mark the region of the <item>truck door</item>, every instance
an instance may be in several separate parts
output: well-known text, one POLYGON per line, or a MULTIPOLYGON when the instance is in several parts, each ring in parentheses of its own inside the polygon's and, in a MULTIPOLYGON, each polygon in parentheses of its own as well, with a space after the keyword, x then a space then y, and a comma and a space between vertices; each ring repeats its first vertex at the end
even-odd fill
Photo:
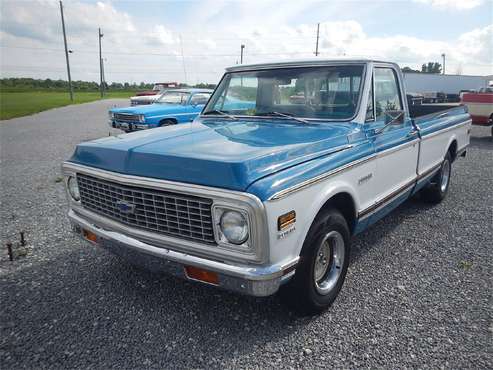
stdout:
POLYGON ((372 208, 366 211, 366 216, 370 218, 370 223, 374 222, 389 212, 408 197, 412 190, 417 176, 416 171, 419 148, 419 141, 417 133, 405 108, 404 99, 399 83, 397 71, 391 67, 378 66, 374 68, 373 83, 373 117, 367 118, 367 135, 373 141, 375 150, 376 172, 374 184, 376 197, 372 208))

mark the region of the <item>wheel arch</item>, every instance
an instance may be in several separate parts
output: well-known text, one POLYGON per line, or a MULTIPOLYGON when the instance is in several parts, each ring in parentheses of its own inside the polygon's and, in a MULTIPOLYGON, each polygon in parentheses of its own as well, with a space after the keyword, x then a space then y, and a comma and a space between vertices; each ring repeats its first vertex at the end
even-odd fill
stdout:
POLYGON ((455 134, 449 141, 449 143, 447 147, 447 152, 445 153, 450 153, 451 158, 452 162, 454 162, 457 156, 458 146, 457 137, 456 139, 455 134))
POLYGON ((175 118, 171 117, 166 117, 168 118, 162 118, 159 122, 159 126, 160 126, 166 121, 171 121, 174 123, 172 124, 177 124, 178 122, 179 121, 175 118))

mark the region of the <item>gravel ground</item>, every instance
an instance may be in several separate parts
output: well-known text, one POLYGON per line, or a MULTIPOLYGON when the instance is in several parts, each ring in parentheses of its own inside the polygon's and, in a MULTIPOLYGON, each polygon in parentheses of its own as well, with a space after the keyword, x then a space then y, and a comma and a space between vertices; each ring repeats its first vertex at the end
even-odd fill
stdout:
POLYGON ((297 318, 274 297, 259 299, 241 296, 137 269, 105 252, 80 241, 70 233, 66 215, 65 196, 60 177, 60 163, 70 156, 77 142, 107 135, 106 111, 109 106, 125 102, 113 100, 61 108, 0 123, 1 151, 1 225, 2 249, 0 260, 0 361, 2 369, 19 368, 387 368, 493 368, 492 282, 493 266, 491 236, 493 232, 493 142, 487 129, 473 128, 472 142, 467 157, 456 162, 448 198, 440 205, 431 207, 415 199, 408 201, 365 233, 354 239, 352 259, 344 288, 333 307, 317 318, 297 318), (15 246, 16 260, 10 263, 2 246, 20 230, 26 230, 28 247, 15 246))

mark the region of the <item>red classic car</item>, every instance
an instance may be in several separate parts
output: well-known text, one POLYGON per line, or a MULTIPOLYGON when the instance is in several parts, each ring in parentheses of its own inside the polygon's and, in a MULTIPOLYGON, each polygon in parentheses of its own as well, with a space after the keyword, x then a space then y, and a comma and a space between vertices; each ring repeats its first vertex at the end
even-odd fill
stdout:
POLYGON ((155 83, 152 90, 147 90, 139 92, 136 93, 136 96, 145 96, 156 95, 160 92, 166 89, 178 88, 181 85, 177 82, 167 82, 163 83, 155 83))
MULTIPOLYGON (((472 122, 474 125, 491 126, 493 125, 493 92, 488 92, 485 88, 485 92, 469 93, 463 93, 461 100, 462 104, 467 106, 472 119, 472 122)), ((493 127, 492 129, 492 136, 493 134, 493 127)))

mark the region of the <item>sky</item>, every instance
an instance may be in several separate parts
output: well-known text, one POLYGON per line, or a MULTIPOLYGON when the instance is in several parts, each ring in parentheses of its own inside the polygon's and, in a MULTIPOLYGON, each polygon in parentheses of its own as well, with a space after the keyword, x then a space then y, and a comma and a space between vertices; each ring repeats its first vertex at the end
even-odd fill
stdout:
MULTIPOLYGON (((442 62, 442 53, 446 54, 446 72, 452 74, 493 75, 493 0, 333 0, 329 1, 307 0, 285 0, 119 1, 81 1, 63 0, 68 46, 73 80, 99 81, 98 27, 103 31, 102 45, 106 82, 159 82, 174 81, 195 84, 200 82, 215 83, 221 78, 225 68, 240 62, 240 45, 245 45, 243 63, 314 58, 317 24, 320 23, 319 58, 360 57, 394 61, 400 65, 420 69, 421 64, 431 61, 442 62)), ((67 79, 59 1, 50 0, 0 0, 0 77, 22 77, 67 79)))

